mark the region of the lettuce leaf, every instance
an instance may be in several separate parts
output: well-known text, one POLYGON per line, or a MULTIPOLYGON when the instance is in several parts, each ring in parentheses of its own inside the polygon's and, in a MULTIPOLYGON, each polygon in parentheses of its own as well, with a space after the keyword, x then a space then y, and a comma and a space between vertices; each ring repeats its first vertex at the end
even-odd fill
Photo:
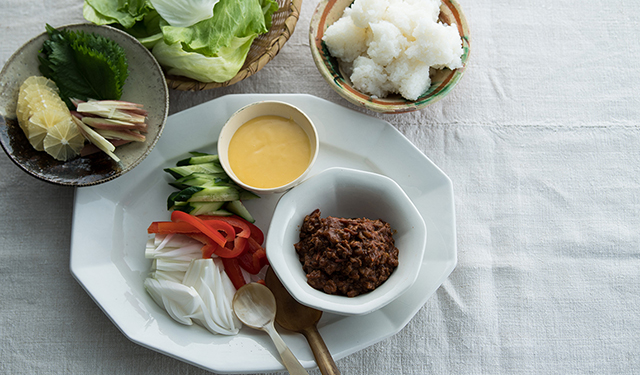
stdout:
POLYGON ((166 68, 168 74, 188 77, 203 82, 224 82, 234 77, 243 65, 251 45, 254 37, 246 37, 244 38, 235 38, 230 45, 220 48, 218 56, 208 57, 198 53, 184 51, 179 43, 169 45, 162 41, 155 45, 152 52, 160 64, 166 68))
MULTIPOLYGON (((146 47, 150 49, 159 41, 163 39, 162 31, 160 25, 167 22, 159 15, 158 11, 152 10, 146 14, 142 20, 135 23, 132 27, 129 28, 119 27, 124 31, 128 33, 137 39, 146 47)), ((113 25, 117 27, 119 25, 113 25)))
POLYGON ((163 26, 162 30, 165 42, 170 45, 178 42, 182 44, 182 48, 187 52, 196 52, 209 57, 216 56, 221 47, 230 45, 233 39, 238 38, 255 37, 268 31, 262 7, 262 2, 258 0, 245 0, 241 1, 223 0, 214 5, 214 16, 189 27, 163 26))
POLYGON ((172 74, 184 76, 203 82, 224 82, 234 77, 243 66, 252 43, 257 36, 267 32, 271 24, 272 14, 279 9, 275 0, 221 0, 215 5, 213 17, 186 28, 170 26, 162 26, 162 32, 164 36, 164 43, 158 43, 152 51, 157 60, 172 74))
POLYGON ((103 0, 85 0, 85 7, 93 8, 84 12, 85 18, 91 22, 104 24, 116 20, 118 24, 148 47, 162 66, 171 74, 179 75, 205 82, 224 82, 234 77, 244 64, 252 42, 258 35, 266 33, 272 25, 272 15, 279 9, 276 0, 195 0, 182 1, 181 5, 186 7, 183 14, 170 14, 177 5, 167 0, 103 0), (212 16, 187 27, 180 26, 197 20, 193 15, 195 10, 200 9, 208 1, 214 3, 212 16), (162 18, 163 13, 169 20, 162 18))
POLYGON ((81 31, 57 30, 47 24, 46 29, 50 38, 44 42, 39 58, 40 64, 39 69, 44 76, 53 80, 59 88, 61 97, 71 109, 75 108, 69 99, 74 98, 83 100, 94 99, 120 99, 125 81, 128 76, 128 65, 124 49, 115 42, 107 38, 91 33, 85 33, 81 31))
POLYGON ((172 26, 183 27, 188 27, 213 16, 213 11, 214 5, 220 0, 184 0, 180 1, 170 0, 149 0, 158 13, 172 26))
POLYGON ((163 38, 160 27, 160 22, 165 22, 155 9, 149 3, 137 0, 130 2, 126 0, 86 0, 83 6, 83 15, 86 20, 98 25, 109 25, 120 29, 130 34, 136 38, 147 48, 152 48, 155 43, 163 38))
POLYGON ((267 31, 271 28, 272 24, 272 15, 280 9, 276 0, 267 1, 261 0, 263 1, 260 1, 262 7, 262 11, 265 19, 265 24, 267 31))
POLYGON ((85 0, 83 8, 83 15, 85 19, 96 24, 101 25, 117 23, 121 25, 125 28, 132 28, 136 22, 143 20, 144 16, 154 8, 145 0, 85 0))

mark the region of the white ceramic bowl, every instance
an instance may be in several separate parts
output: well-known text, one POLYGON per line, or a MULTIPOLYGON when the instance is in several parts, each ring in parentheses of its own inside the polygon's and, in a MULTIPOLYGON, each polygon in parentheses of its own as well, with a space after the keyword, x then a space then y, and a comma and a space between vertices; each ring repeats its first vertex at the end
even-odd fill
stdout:
POLYGON ((345 168, 330 168, 308 179, 282 196, 275 209, 267 236, 266 249, 271 267, 292 296, 302 304, 324 311, 344 315, 360 315, 372 312, 383 307, 404 293, 415 281, 419 273, 425 250, 427 234, 424 220, 410 199, 396 182, 389 178, 380 174, 345 168), (315 289, 309 285, 294 246, 299 240, 299 233, 305 216, 313 212, 319 207, 322 217, 333 216, 335 217, 381 219, 389 223, 394 233, 395 244, 399 251, 399 265, 385 282, 371 292, 354 297, 331 295, 315 289))
POLYGON ((217 145, 217 149, 222 167, 232 180, 242 187, 259 194, 281 193, 286 191, 299 184, 306 176, 313 166, 317 157, 319 146, 319 139, 316 128, 307 115, 298 108, 290 104, 279 101, 260 101, 248 105, 235 112, 224 125, 220 133, 217 145), (305 132, 309 138, 311 149, 311 156, 309 164, 306 170, 294 180, 284 185, 273 188, 260 188, 248 185, 239 179, 230 166, 228 156, 229 145, 232 138, 236 131, 244 124, 248 121, 257 117, 267 115, 274 115, 293 119, 305 132))

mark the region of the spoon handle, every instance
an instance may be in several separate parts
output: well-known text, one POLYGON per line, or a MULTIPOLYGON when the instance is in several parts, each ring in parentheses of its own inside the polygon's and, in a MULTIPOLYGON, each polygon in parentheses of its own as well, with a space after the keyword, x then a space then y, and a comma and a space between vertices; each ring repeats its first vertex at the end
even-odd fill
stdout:
POLYGON ((287 369, 291 375, 308 375, 308 372, 304 369, 300 363, 277 332, 274 327, 273 322, 264 326, 264 330, 268 333, 275 345, 279 353, 284 365, 287 369))
POLYGON ((340 372, 324 341, 318 331, 316 326, 314 325, 303 330, 302 333, 306 338, 313 352, 318 367, 323 375, 340 375, 340 372))

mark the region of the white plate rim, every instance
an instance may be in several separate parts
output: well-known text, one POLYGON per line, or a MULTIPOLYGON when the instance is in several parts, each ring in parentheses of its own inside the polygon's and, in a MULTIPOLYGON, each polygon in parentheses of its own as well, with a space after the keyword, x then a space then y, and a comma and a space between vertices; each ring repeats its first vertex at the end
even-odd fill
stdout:
MULTIPOLYGON (((247 373, 280 371, 284 370, 267 336, 244 327, 239 335, 232 337, 213 336, 203 329, 183 326, 175 322, 167 323, 163 316, 150 317, 159 308, 146 304, 151 299, 140 294, 136 279, 142 271, 130 262, 139 255, 127 253, 132 243, 121 231, 136 219, 144 218, 141 228, 145 228, 154 220, 164 220, 168 215, 153 214, 135 205, 136 201, 154 193, 129 192, 126 188, 130 184, 167 184, 154 162, 166 166, 193 150, 179 147, 183 140, 175 138, 190 133, 215 137, 229 115, 248 103, 264 100, 280 100, 296 105, 308 114, 318 127, 322 151, 311 175, 337 163, 387 175, 403 187, 423 216, 429 233, 422 270, 418 280, 404 295, 380 310, 364 316, 343 317, 325 313, 319 325, 320 332, 334 358, 341 359, 397 333, 411 320, 455 268, 457 261, 457 251, 453 189, 451 180, 432 162, 394 127, 387 122, 343 107, 315 96, 303 94, 235 94, 221 97, 183 111, 169 117, 162 137, 149 157, 128 174, 102 185, 76 188, 72 226, 70 267, 73 275, 86 291, 126 337, 138 344, 210 371, 221 373, 247 373), (212 128, 204 128, 188 121, 197 118, 208 118, 216 115, 212 128), (411 166, 397 166, 397 160, 412 160, 411 166), (188 335, 191 342, 176 338, 175 332, 188 335), (336 132, 340 135, 339 139, 326 136, 336 132), (339 148, 347 143, 350 149, 339 148), (204 349, 210 355, 202 356, 204 349), (124 269, 129 279, 122 275, 124 269)), ((280 332, 305 367, 312 368, 316 366, 311 352, 302 335, 280 332)), ((274 205, 277 198, 272 196, 263 203, 274 205)), ((215 139, 210 139, 209 144, 215 144, 215 139)))

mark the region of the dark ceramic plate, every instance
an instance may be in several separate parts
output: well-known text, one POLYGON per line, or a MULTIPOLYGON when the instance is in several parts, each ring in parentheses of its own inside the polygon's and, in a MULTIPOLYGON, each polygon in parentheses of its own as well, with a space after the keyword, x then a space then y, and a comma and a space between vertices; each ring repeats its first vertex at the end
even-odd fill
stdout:
POLYGON ((148 120, 148 131, 145 142, 134 142, 118 147, 115 153, 121 160, 117 163, 103 153, 99 153, 62 162, 56 160, 44 152, 40 152, 33 149, 18 124, 16 117, 16 105, 20 86, 25 79, 33 75, 39 75, 37 55, 48 35, 44 32, 21 47, 7 62, 0 73, 0 143, 7 154, 18 166, 31 175, 48 182, 67 186, 91 186, 111 180, 127 172, 136 166, 151 152, 162 132, 168 113, 168 89, 162 70, 149 51, 130 35, 111 27, 88 24, 77 24, 62 27, 71 30, 80 30, 94 33, 110 38, 123 47, 126 53, 129 66, 129 75, 126 82, 121 100, 136 102, 142 104, 149 111, 148 120))

